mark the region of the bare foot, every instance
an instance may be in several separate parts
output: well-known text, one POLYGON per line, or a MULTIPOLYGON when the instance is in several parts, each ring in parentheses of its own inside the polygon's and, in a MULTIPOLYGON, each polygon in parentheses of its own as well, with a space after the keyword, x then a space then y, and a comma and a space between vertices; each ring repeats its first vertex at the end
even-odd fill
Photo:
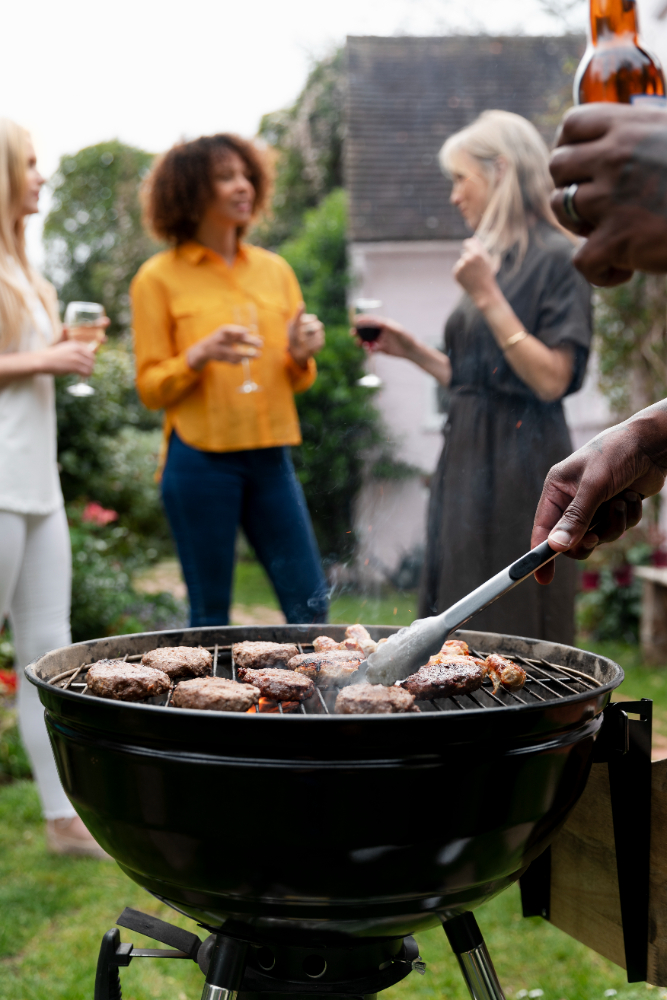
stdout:
POLYGON ((46 828, 47 847, 51 853, 69 855, 85 856, 111 860, 110 856, 99 846, 78 816, 62 818, 47 821, 46 828))

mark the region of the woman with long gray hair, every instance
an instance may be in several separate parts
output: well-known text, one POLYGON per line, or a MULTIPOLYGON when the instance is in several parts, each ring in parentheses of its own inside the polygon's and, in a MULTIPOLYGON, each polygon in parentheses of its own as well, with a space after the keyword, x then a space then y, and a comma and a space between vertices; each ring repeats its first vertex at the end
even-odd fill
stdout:
POLYGON ((14 640, 19 681, 18 708, 21 735, 30 758, 47 824, 47 843, 52 852, 105 856, 76 814, 59 781, 36 688, 21 678, 22 669, 42 652, 70 643, 71 549, 56 460, 56 420, 53 376, 74 373, 86 378, 92 372, 94 360, 90 345, 68 340, 59 320, 55 289, 30 266, 25 251, 25 218, 38 211, 39 194, 44 181, 37 169, 34 149, 26 130, 6 119, 0 119, 0 625, 9 614, 14 640))
MULTIPOLYGON (((413 361, 449 390, 444 448, 431 484, 426 555, 420 598, 421 617, 442 611, 529 549, 533 515, 547 471, 572 451, 561 399, 581 387, 588 357, 592 323, 590 287, 571 265, 573 239, 560 227, 548 203, 552 184, 548 169, 548 151, 536 128, 522 117, 505 111, 487 111, 469 126, 449 138, 440 152, 440 165, 453 181, 451 199, 474 234, 465 244, 453 272, 464 293, 446 322, 444 351, 432 349, 389 318, 381 320, 383 331, 370 348, 413 361)), ((574 564, 560 568, 555 584, 547 590, 536 585, 506 595, 475 618, 473 627, 571 643, 574 639, 574 564)), ((378 325, 377 317, 358 317, 357 325, 378 325)))

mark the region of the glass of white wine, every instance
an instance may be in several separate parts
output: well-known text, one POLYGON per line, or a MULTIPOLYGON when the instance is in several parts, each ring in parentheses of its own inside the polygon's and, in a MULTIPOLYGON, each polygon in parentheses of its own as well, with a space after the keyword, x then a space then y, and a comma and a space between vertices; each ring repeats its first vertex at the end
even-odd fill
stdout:
MULTIPOLYGON (((105 328, 99 321, 105 317, 104 305, 97 303, 75 301, 69 303, 66 309, 64 320, 64 324, 68 329, 68 336, 69 340, 75 340, 99 346, 105 340, 105 328)), ((95 394, 95 390, 85 379, 81 379, 76 383, 68 386, 67 391, 72 395, 78 397, 87 397, 95 394)))
MULTIPOLYGON (((235 306, 233 312, 235 324, 246 328, 250 334, 257 337, 259 333, 257 308, 253 302, 248 301, 235 306)), ((262 387, 253 380, 252 376, 249 357, 242 357, 241 363, 243 368, 244 382, 238 387, 237 392, 247 394, 262 391, 262 387)), ((236 349, 240 352, 248 350, 248 345, 238 344, 236 349)))

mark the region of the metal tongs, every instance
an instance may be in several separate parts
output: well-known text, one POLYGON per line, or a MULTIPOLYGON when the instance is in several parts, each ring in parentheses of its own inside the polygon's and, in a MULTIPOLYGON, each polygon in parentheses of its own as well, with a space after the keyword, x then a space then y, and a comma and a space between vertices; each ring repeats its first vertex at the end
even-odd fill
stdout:
POLYGON ((392 635, 386 643, 382 643, 367 659, 360 669, 366 667, 364 679, 368 683, 389 685, 406 677, 427 662, 428 658, 439 650, 448 636, 475 615, 516 586, 558 555, 545 541, 507 567, 439 615, 414 621, 411 625, 392 635))

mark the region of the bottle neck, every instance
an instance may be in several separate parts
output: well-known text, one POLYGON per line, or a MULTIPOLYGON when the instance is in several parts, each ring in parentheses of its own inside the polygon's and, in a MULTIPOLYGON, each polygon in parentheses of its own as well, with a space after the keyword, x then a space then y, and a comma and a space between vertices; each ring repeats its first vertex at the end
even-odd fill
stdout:
POLYGON ((636 5, 636 0, 591 0, 590 5, 591 40, 593 45, 620 40, 637 44, 638 38, 638 23, 636 5))

